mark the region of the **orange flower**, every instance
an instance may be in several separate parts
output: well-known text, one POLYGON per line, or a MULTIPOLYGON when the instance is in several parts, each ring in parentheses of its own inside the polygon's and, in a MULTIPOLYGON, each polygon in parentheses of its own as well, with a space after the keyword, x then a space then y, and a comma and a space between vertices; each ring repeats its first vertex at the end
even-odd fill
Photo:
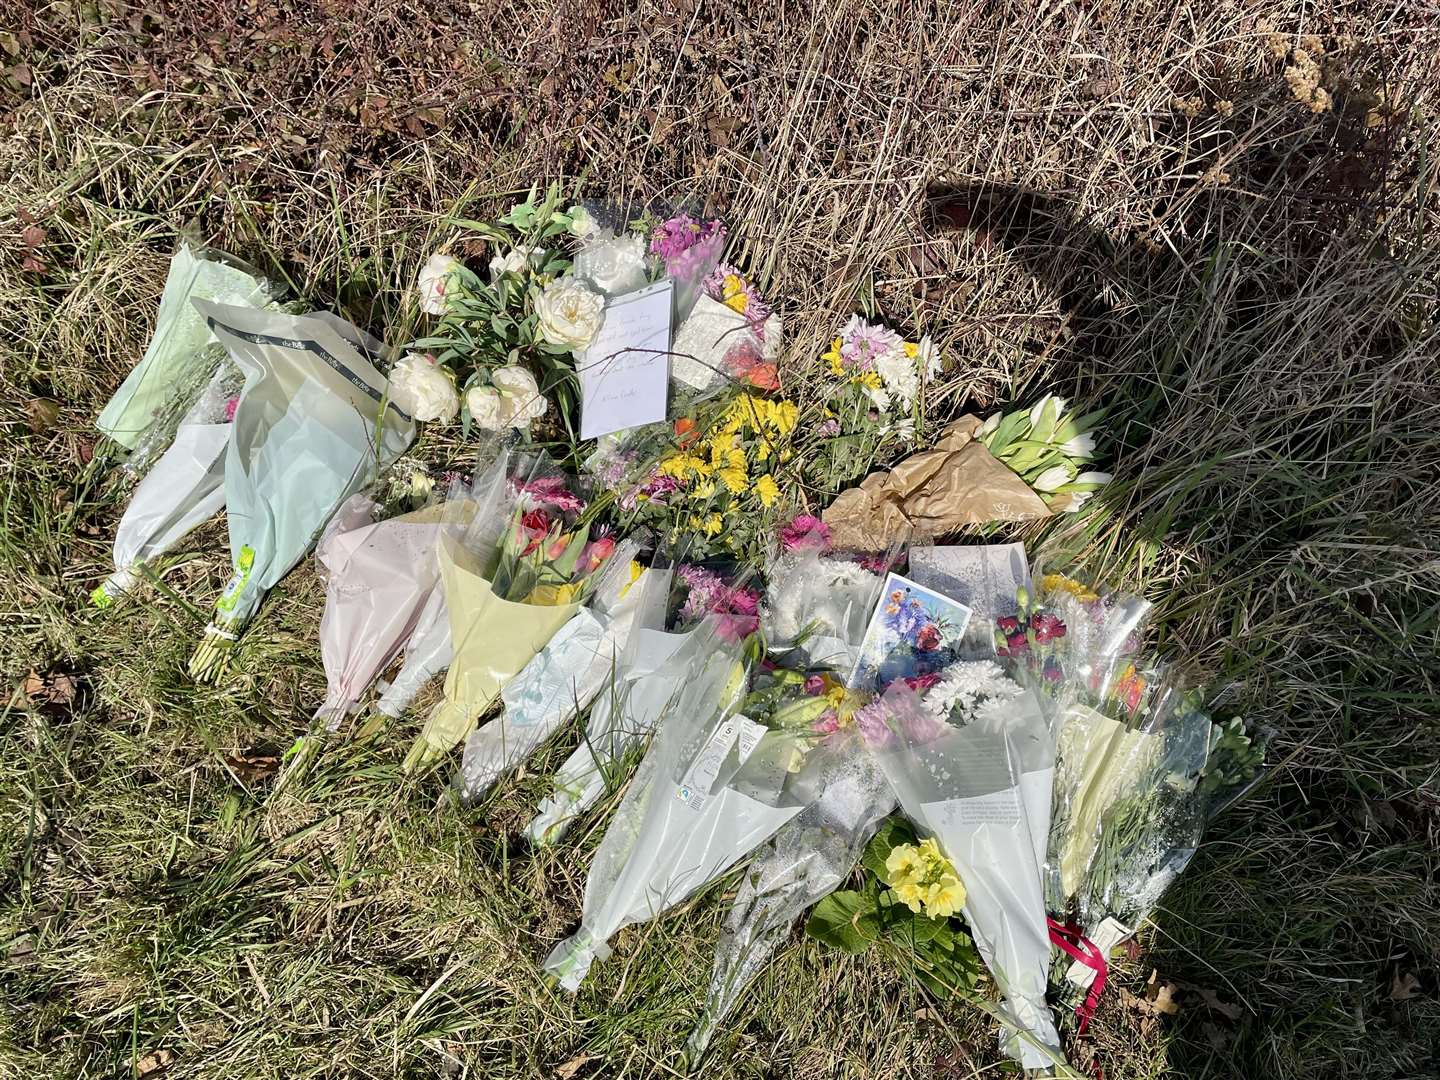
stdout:
POLYGON ((689 417, 681 417, 675 421, 675 432, 681 448, 686 449, 694 444, 700 437, 695 420, 689 417))

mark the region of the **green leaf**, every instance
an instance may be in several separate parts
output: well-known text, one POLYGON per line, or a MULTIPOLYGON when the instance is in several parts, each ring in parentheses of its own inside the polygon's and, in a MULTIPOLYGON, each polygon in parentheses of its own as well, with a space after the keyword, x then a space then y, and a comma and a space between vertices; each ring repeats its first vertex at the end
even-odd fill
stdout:
POLYGON ((806 925, 806 933, 827 945, 852 954, 862 953, 880 937, 880 930, 874 898, 853 890, 842 890, 825 897, 816 905, 806 925))
POLYGON ((884 820, 862 853, 861 862, 872 873, 883 881, 886 880, 885 863, 891 851, 897 846, 917 843, 917 836, 913 827, 906 819, 898 815, 894 815, 884 820))

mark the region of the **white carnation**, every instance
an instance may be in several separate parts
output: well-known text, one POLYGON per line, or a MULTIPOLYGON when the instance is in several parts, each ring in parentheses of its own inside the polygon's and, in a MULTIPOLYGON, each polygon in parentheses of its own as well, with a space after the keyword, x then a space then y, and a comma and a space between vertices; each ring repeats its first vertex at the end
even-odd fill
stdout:
POLYGON ((604 297, 580 285, 572 278, 563 278, 548 284, 535 301, 535 310, 538 317, 539 336, 544 342, 576 351, 582 350, 590 344, 601 326, 604 315, 604 297))
POLYGON ((885 385, 885 389, 895 398, 901 411, 909 411, 919 393, 919 375, 915 363, 905 353, 903 349, 892 349, 876 359, 876 369, 885 385))
POLYGON ((989 718, 1000 704, 1023 693, 1023 688, 1007 676, 999 665, 992 661, 961 661, 943 670, 941 681, 924 694, 924 705, 938 718, 965 723, 989 718))
POLYGON ((449 423, 459 410, 459 401, 455 386, 453 373, 432 355, 411 352, 407 354, 392 367, 389 377, 390 400, 401 410, 419 421, 449 423))

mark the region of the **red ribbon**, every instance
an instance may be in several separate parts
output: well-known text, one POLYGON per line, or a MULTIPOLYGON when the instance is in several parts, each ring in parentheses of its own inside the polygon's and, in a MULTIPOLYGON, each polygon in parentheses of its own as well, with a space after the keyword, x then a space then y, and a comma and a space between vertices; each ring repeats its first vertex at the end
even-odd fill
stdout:
POLYGON ((1050 938, 1053 944, 1075 960, 1096 973, 1084 1002, 1076 1007, 1075 1014, 1078 1020, 1077 1034, 1084 1034, 1095 1011, 1107 980, 1108 964, 1103 951, 1089 939, 1084 936, 1076 926, 1063 924, 1053 918, 1047 917, 1050 938))

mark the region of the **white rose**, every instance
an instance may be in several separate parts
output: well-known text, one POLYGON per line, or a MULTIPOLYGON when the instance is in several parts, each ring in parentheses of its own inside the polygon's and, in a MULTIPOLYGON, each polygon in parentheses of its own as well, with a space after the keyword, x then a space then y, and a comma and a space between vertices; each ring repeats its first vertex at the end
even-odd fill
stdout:
POLYGON ((646 283, 645 241, 642 237, 629 233, 618 236, 602 237, 588 245, 577 255, 574 265, 576 275, 587 280, 606 294, 617 295, 640 287, 646 283))
POLYGON ((508 409, 508 426, 519 428, 528 427, 531 421, 544 415, 548 405, 540 391, 536 381, 529 371, 521 367, 512 365, 495 370, 491 375, 491 383, 500 392, 508 409))
POLYGON ((569 219, 569 232, 574 236, 580 239, 588 239, 600 230, 598 224, 590 213, 584 206, 574 205, 566 212, 569 219))
POLYGON ((455 418, 459 405, 453 373, 432 355, 411 352, 407 354, 392 367, 389 377, 390 399, 403 411, 419 421, 439 421, 446 424, 455 418))
POLYGON ((450 275, 463 265, 455 257, 441 253, 436 253, 424 264, 417 275, 416 288, 419 295, 421 310, 430 315, 444 315, 447 311, 446 295, 450 284, 450 275))
POLYGON ((535 310, 538 317, 540 338, 550 344, 578 351, 589 345, 600 328, 604 313, 604 297, 565 277, 549 284, 535 300, 535 310))
POLYGON ((495 387, 488 385, 475 385, 466 392, 466 403, 472 422, 483 429, 497 431, 509 426, 510 419, 508 402, 495 387))
POLYGON ((532 245, 518 245, 503 256, 498 255, 492 258, 489 264, 489 270, 492 281, 497 280, 504 273, 520 273, 528 267, 538 266, 545 256, 544 250, 532 245))

